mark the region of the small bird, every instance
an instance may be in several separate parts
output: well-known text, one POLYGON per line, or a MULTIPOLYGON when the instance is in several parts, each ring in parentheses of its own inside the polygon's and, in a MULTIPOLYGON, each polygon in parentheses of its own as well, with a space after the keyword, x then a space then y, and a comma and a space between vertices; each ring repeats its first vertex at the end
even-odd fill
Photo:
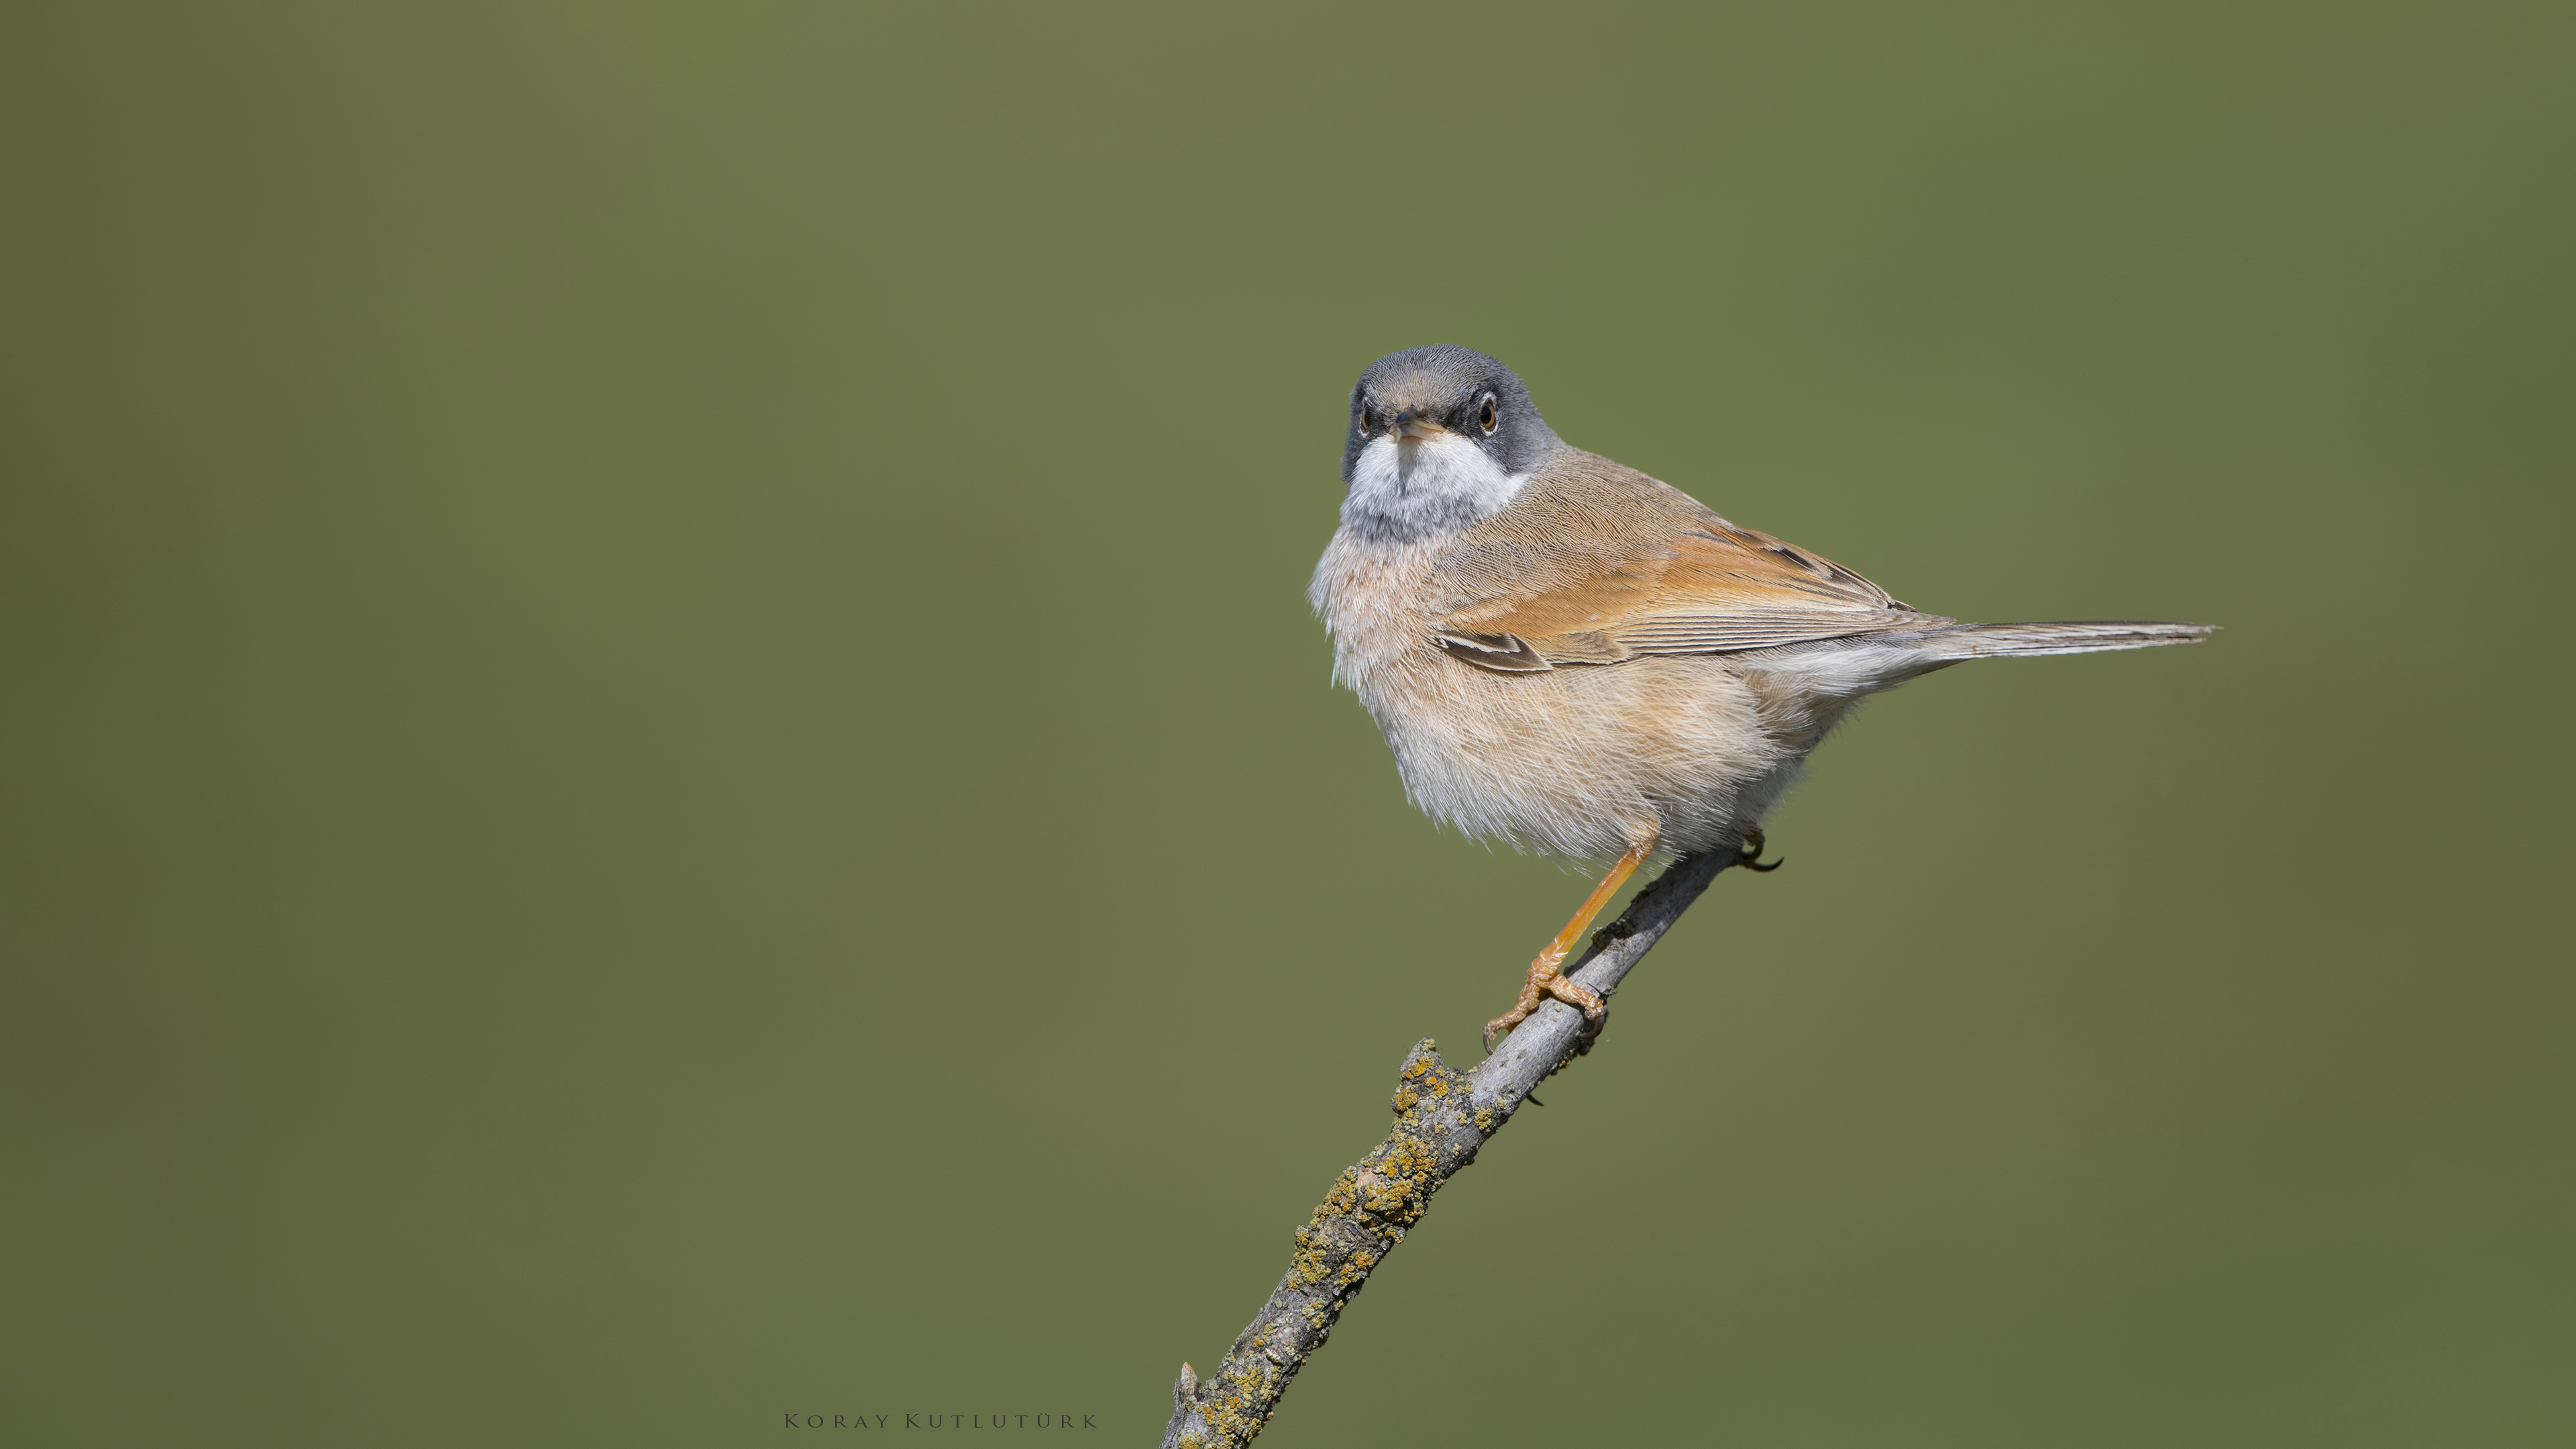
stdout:
POLYGON ((1565 443, 1546 424, 1519 378, 1491 356, 1441 344, 1391 353, 1367 367, 1351 394, 1339 525, 1314 574, 1309 596, 1333 637, 1335 681, 1354 690, 1389 742, 1409 797, 1437 821, 1565 861, 1611 864, 1572 919, 1535 958, 1513 1009, 1486 1026, 1486 1048, 1552 997, 1581 1009, 1591 1032, 1607 1017, 1602 1000, 1559 969, 1606 901, 1653 852, 1735 851, 1749 864, 1762 850, 1761 823, 1822 737, 1863 697, 1966 659, 2143 648, 2199 640, 2211 626, 2170 622, 1963 623, 1917 610, 1830 559, 1735 524, 1655 478, 1565 443))

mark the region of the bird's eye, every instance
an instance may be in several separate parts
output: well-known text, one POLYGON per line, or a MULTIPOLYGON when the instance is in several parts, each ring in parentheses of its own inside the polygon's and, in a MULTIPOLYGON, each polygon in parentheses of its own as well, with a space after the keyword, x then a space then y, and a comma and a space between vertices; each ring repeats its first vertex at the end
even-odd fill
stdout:
POLYGON ((1482 400, 1478 416, 1479 425, 1485 434, 1492 434, 1498 428, 1498 416, 1495 397, 1488 393, 1482 400))
POLYGON ((1363 409, 1359 414, 1358 425, 1361 435, 1366 438, 1373 430, 1371 417, 1367 410, 1363 409))

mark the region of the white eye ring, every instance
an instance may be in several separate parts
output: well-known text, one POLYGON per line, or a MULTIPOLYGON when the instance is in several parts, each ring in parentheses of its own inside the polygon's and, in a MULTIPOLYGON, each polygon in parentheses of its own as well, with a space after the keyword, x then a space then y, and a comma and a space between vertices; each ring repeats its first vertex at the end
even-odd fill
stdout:
POLYGON ((1489 435, 1496 431, 1498 424, 1497 400, 1493 394, 1489 393, 1482 398, 1479 416, 1479 424, 1483 432, 1489 435))

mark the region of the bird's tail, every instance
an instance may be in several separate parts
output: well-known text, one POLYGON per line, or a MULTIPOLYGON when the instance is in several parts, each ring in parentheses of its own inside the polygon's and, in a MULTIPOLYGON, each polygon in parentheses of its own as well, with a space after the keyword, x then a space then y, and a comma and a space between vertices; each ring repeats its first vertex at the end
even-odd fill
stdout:
POLYGON ((1925 637, 1925 648, 1946 660, 1962 660, 1985 657, 2064 654, 2144 648, 2195 642, 2212 632, 2215 626, 2176 622, 2113 621, 2109 622, 2046 622, 1962 624, 1930 631, 1925 637))

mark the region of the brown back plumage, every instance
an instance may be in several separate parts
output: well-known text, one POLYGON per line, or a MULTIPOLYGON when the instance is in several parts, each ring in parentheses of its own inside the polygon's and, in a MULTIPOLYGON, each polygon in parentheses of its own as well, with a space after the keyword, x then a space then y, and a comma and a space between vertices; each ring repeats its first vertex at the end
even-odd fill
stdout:
POLYGON ((1729 522, 1669 485, 1603 457, 1569 447, 1531 477, 1506 507, 1462 532, 1434 563, 1424 596, 1438 645, 1466 663, 1509 674, 1573 664, 1609 664, 1641 655, 1723 653, 1884 631, 1936 627, 1953 621, 1910 609, 1858 574, 1817 555, 1729 522))

